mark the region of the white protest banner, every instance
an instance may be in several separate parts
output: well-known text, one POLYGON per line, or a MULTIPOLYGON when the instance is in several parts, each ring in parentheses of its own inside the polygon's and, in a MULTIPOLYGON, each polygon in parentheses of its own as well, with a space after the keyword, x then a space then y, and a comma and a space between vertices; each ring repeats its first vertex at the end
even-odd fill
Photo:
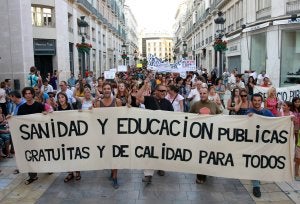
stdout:
MULTIPOLYGON (((291 100, 295 97, 300 97, 300 85, 293 85, 295 86, 282 87, 278 87, 276 88, 277 96, 281 101, 293 101, 291 100)), ((269 87, 254 86, 254 93, 258 93, 262 94, 264 98, 267 98, 267 94, 269 87)))
POLYGON ((179 67, 178 67, 180 70, 180 72, 187 71, 196 71, 196 64, 195 60, 181 60, 181 63, 179 67))
POLYGON ((114 79, 115 77, 115 72, 109 71, 104 71, 104 78, 107 79, 114 79))
POLYGON ((123 65, 119 65, 117 69, 118 72, 127 72, 127 66, 123 65))
POLYGON ((293 177, 293 166, 294 142, 292 134, 292 122, 290 117, 279 117, 273 118, 254 115, 250 117, 246 116, 212 115, 205 116, 197 114, 147 110, 135 108, 121 107, 117 108, 95 108, 91 110, 82 112, 74 111, 55 112, 47 115, 39 114, 12 117, 9 122, 16 153, 17 165, 21 172, 59 172, 107 169, 159 169, 169 171, 196 173, 229 178, 267 180, 265 181, 291 181, 293 177))

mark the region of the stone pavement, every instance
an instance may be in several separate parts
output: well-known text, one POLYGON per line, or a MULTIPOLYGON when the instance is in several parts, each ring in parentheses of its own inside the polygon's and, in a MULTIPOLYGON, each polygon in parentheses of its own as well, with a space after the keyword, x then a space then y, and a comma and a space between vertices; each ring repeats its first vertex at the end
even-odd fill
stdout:
POLYGON ((168 172, 164 177, 154 176, 152 184, 147 185, 141 182, 143 175, 142 170, 119 170, 119 178, 120 188, 116 190, 112 188, 111 183, 108 179, 109 170, 82 172, 82 179, 78 181, 73 180, 68 183, 62 182, 67 173, 56 173, 51 175, 45 174, 39 174, 39 180, 27 186, 23 183, 28 174, 22 174, 14 175, 13 172, 16 167, 15 159, 4 159, 0 164, 1 173, 0 174, 0 204, 29 204, 36 203, 40 204, 91 203, 98 203, 109 204, 113 203, 140 204, 161 204, 177 204, 182 203, 186 204, 207 203, 239 203, 243 204, 252 203, 300 203, 300 182, 296 181, 291 183, 287 182, 276 183, 272 182, 263 182, 261 187, 262 195, 260 199, 253 197, 252 192, 251 182, 244 180, 229 179, 214 177, 209 177, 207 183, 201 185, 195 184, 195 175, 182 173, 168 172))

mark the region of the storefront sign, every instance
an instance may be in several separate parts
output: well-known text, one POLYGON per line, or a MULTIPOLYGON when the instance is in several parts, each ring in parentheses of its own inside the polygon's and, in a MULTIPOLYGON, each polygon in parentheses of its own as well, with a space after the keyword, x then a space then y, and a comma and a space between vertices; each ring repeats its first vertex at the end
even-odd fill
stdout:
POLYGON ((232 52, 238 50, 238 46, 236 45, 229 47, 229 51, 232 52))
POLYGON ((295 20, 287 19, 281 20, 273 21, 273 25, 278 25, 291 24, 295 24, 300 23, 300 18, 296 18, 295 20))
MULTIPOLYGON (((300 97, 300 85, 294 85, 296 86, 281 87, 277 87, 276 89, 277 97, 282 101, 293 101, 291 100, 295 97, 300 97)), ((269 88, 258 86, 254 86, 254 93, 260 93, 265 98, 267 98, 267 93, 269 88)))
POLYGON ((53 39, 34 39, 33 42, 34 51, 34 55, 55 55, 56 53, 56 41, 53 39))
POLYGON ((267 23, 260 24, 253 26, 243 29, 242 33, 243 32, 247 32, 256 30, 264 28, 269 26, 270 24, 270 22, 265 22, 267 23))

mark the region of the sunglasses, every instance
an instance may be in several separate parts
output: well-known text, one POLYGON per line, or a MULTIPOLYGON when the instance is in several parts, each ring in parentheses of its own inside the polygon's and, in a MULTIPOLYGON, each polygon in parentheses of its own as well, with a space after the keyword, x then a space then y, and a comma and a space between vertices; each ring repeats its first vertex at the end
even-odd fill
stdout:
POLYGON ((241 97, 247 97, 247 95, 241 95, 241 97))
POLYGON ((166 92, 168 90, 157 90, 160 92, 166 92))

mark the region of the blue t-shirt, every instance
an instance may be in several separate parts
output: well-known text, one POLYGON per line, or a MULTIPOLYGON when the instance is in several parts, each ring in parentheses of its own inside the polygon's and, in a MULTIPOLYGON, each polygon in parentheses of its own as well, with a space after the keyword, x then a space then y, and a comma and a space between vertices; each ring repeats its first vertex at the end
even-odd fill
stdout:
POLYGON ((13 110, 13 115, 17 115, 19 107, 25 103, 26 103, 26 100, 23 98, 22 98, 20 103, 15 105, 14 109, 13 110))
POLYGON ((269 110, 267 109, 265 109, 257 110, 253 108, 249 108, 247 112, 246 113, 246 114, 250 113, 254 113, 260 115, 270 117, 274 117, 273 113, 269 110))
POLYGON ((30 74, 28 77, 29 85, 30 87, 34 87, 38 85, 38 76, 34 75, 35 74, 30 74))

